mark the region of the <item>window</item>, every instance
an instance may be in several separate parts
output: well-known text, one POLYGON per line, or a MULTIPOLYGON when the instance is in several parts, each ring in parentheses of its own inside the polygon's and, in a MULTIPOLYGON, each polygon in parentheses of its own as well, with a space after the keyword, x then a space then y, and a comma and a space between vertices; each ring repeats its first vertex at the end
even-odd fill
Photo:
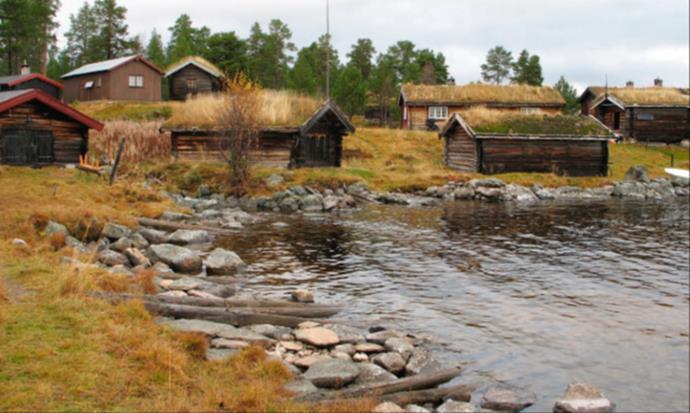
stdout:
POLYGON ((140 75, 129 75, 129 79, 128 84, 129 82, 129 87, 134 88, 142 88, 144 85, 144 77, 140 75))
POLYGON ((621 125, 621 113, 619 112, 615 112, 614 115, 614 125, 613 129, 615 130, 619 130, 621 125))
POLYGON ((521 113, 526 114, 536 114, 540 112, 540 110, 539 108, 529 107, 522 107, 521 109, 521 113))
POLYGON ((655 118, 653 114, 647 113, 641 113, 637 114, 637 120, 648 121, 653 121, 655 118))
POLYGON ((430 106, 428 110, 428 118, 433 120, 446 119, 448 116, 448 107, 444 106, 430 106))
POLYGON ((92 81, 88 81, 84 83, 84 89, 92 89, 94 85, 94 82, 92 81))

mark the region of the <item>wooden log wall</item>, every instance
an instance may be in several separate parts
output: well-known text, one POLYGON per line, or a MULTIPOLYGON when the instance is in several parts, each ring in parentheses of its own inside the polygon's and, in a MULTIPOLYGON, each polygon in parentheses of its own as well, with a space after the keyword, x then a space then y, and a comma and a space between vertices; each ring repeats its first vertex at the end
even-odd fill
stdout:
POLYGON ((338 167, 341 165, 342 147, 342 136, 335 134, 328 134, 319 136, 300 136, 297 154, 296 165, 299 167, 338 167))
POLYGON ((190 93, 194 94, 199 93, 208 93, 221 90, 221 82, 215 77, 193 65, 189 65, 169 77, 170 99, 179 100, 185 100, 190 93), (192 79, 196 81, 196 90, 192 91, 188 90, 188 85, 187 81, 192 79))
POLYGON ((608 147, 606 141, 587 141, 574 139, 562 140, 534 140, 505 138, 507 139, 481 139, 480 144, 481 172, 489 174, 512 172, 550 172, 570 176, 591 176, 606 175, 608 171, 608 147))
MULTIPOLYGON (((53 133, 53 145, 54 163, 58 164, 79 163, 79 156, 86 153, 87 147, 87 128, 79 123, 40 103, 28 102, 0 114, 0 128, 12 127, 20 127, 39 128, 49 130, 53 133)), ((2 158, 2 133, 0 129, 0 161, 2 158)))
POLYGON ((456 170, 466 172, 478 172, 477 142, 467 134, 463 127, 456 126, 452 131, 444 137, 445 142, 444 147, 444 157, 446 165, 456 170))
POLYGON ((641 142, 653 142, 676 143, 686 139, 690 139, 690 109, 681 107, 673 108, 657 108, 631 107, 626 110, 626 119, 624 131, 624 135, 635 139, 641 142))

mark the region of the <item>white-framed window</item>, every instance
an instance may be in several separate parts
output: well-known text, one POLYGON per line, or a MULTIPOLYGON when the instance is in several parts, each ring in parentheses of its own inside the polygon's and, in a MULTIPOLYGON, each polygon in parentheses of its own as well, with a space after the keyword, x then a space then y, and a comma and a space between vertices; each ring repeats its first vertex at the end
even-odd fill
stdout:
POLYGON ((141 75, 129 75, 128 81, 129 87, 134 88, 142 88, 144 85, 144 77, 141 75))
POLYGON ((446 106, 430 106, 428 109, 428 118, 433 120, 446 119, 447 119, 448 115, 448 107, 446 106))
POLYGON ((92 89, 94 85, 94 82, 92 81, 88 81, 84 83, 84 89, 92 89))
POLYGON ((539 108, 531 107, 523 107, 522 106, 521 111, 523 114, 535 114, 540 113, 540 109, 539 108))

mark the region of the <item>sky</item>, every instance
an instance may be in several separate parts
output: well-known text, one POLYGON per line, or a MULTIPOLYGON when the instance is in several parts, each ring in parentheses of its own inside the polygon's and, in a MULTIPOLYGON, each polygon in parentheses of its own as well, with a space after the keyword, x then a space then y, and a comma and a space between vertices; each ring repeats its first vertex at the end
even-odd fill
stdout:
MULTIPOLYGON (((410 40, 420 48, 429 48, 443 53, 446 57, 450 73, 459 84, 480 80, 480 65, 484 62, 488 49, 500 44, 517 56, 523 48, 540 56, 546 84, 554 84, 562 74, 581 91, 588 85, 603 85, 607 77, 610 86, 623 86, 628 79, 634 81, 636 86, 652 86, 654 78, 661 77, 668 86, 688 86, 690 82, 689 1, 684 0, 435 0, 431 2, 412 0, 330 0, 331 33, 342 62, 357 38, 370 38, 380 53, 399 40, 410 40)), ((326 31, 325 0, 117 0, 128 9, 127 19, 131 35, 142 35, 146 40, 154 28, 168 40, 168 29, 180 14, 189 13, 195 26, 207 25, 213 32, 234 31, 241 37, 247 37, 252 23, 259 22, 265 29, 271 19, 277 18, 287 23, 293 33, 293 42, 300 48, 308 45, 326 31)), ((58 40, 64 45, 63 33, 68 29, 70 15, 76 12, 84 0, 62 0, 62 7, 58 16, 60 24, 58 40)))

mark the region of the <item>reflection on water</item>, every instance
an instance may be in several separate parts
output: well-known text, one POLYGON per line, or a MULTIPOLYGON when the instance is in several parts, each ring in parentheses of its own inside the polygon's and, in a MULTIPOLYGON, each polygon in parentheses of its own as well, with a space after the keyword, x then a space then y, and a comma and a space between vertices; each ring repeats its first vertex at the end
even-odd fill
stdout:
POLYGON ((244 290, 282 297, 297 285, 313 288, 321 302, 341 302, 349 305, 339 318, 371 324, 382 324, 434 335, 438 359, 471 362, 462 380, 484 382, 503 381, 531 387, 540 397, 532 411, 549 410, 570 381, 582 380, 594 383, 616 402, 620 411, 689 410, 688 394, 689 236, 689 205, 681 201, 668 204, 619 202, 520 206, 464 202, 433 208, 372 207, 344 215, 266 215, 266 220, 220 243, 234 250, 250 264, 244 290))

